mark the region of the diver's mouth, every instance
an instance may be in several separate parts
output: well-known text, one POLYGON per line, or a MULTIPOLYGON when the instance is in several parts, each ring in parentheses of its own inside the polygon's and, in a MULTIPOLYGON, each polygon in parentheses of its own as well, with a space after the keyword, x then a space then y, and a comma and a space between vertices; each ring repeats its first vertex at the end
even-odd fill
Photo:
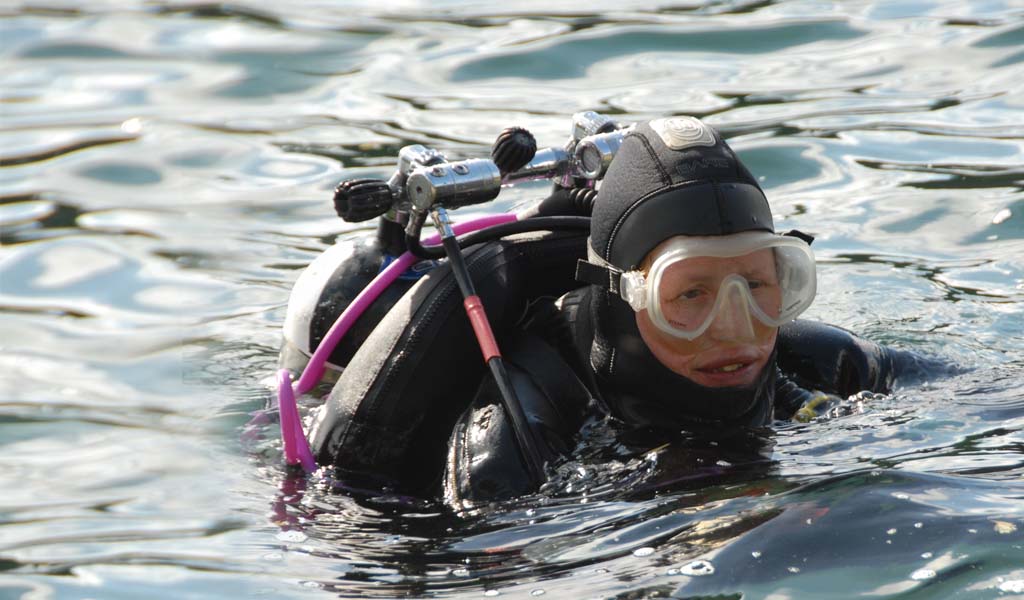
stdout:
POLYGON ((732 373, 745 368, 752 364, 750 361, 739 361, 708 367, 697 369, 706 373, 732 373))
POLYGON ((759 363, 755 358, 746 356, 733 356, 714 361, 696 369, 696 380, 704 385, 719 386, 746 385, 755 376, 759 363))

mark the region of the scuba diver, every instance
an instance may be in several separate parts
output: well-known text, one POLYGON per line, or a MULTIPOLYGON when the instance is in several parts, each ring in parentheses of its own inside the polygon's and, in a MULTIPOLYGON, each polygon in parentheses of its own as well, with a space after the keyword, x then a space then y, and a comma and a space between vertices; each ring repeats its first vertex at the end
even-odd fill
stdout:
POLYGON ((559 186, 522 219, 555 215, 589 215, 589 232, 531 232, 475 246, 464 257, 500 342, 504 371, 484 370, 446 265, 433 269, 397 301, 353 354, 314 424, 311 440, 316 461, 359 485, 437 496, 454 503, 499 500, 537 491, 550 467, 569 456, 587 420, 602 418, 613 421, 624 443, 651 448, 683 434, 713 440, 790 419, 808 420, 860 391, 889 393, 895 380, 919 379, 941 368, 936 361, 869 342, 839 328, 796 318, 810 306, 816 294, 816 271, 810 236, 797 231, 777 233, 764 191, 718 132, 694 117, 673 117, 637 124, 625 131, 597 191, 559 186), (508 386, 525 419, 525 427, 510 414, 508 386))

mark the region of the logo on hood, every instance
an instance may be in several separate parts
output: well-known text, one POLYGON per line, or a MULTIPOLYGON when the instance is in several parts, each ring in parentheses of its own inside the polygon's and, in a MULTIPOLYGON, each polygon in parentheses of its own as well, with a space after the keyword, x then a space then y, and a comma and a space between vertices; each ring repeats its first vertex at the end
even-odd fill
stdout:
POLYGON ((699 173, 716 170, 730 172, 730 163, 726 158, 708 157, 704 157, 696 160, 681 162, 677 165, 677 171, 683 178, 693 178, 699 173))

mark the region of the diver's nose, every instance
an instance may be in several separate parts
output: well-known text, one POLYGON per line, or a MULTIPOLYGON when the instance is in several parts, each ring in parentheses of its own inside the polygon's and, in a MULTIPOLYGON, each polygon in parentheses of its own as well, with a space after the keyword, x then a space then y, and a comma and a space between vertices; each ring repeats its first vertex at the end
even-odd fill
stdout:
POLYGON ((715 339, 722 341, 751 341, 755 339, 755 334, 749 308, 749 303, 746 292, 746 281, 737 276, 733 276, 724 281, 720 289, 719 306, 707 331, 715 339))

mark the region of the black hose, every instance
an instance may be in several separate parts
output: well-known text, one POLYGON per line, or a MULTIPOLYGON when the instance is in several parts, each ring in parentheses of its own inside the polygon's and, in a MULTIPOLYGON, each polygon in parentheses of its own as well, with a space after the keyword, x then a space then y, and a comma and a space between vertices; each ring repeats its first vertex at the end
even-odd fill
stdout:
MULTIPOLYGON (((413 211, 410 216, 411 221, 405 231, 405 245, 408 251, 421 260, 440 258, 427 254, 427 249, 423 247, 420 241, 420 233, 427 214, 413 211)), ((441 249, 441 256, 444 256, 443 246, 436 246, 441 249)))
MULTIPOLYGON (((523 458, 534 481, 538 486, 545 481, 544 462, 539 450, 539 442, 529 424, 527 417, 515 392, 501 356, 497 355, 487 358, 487 365, 499 389, 504 407, 523 458)), ((466 263, 456 239, 449 237, 442 240, 442 247, 447 253, 453 273, 464 299, 475 298, 479 301, 466 263)), ((478 342, 484 343, 478 335, 478 342)))
MULTIPOLYGON (((510 235, 532 231, 555 230, 590 230, 590 218, 577 216, 545 216, 525 219, 493 226, 466 234, 457 238, 458 244, 460 249, 510 235)), ((443 245, 431 246, 424 246, 420 243, 419 235, 406 235, 406 241, 409 251, 420 259, 426 260, 444 258, 446 254, 443 245)))

